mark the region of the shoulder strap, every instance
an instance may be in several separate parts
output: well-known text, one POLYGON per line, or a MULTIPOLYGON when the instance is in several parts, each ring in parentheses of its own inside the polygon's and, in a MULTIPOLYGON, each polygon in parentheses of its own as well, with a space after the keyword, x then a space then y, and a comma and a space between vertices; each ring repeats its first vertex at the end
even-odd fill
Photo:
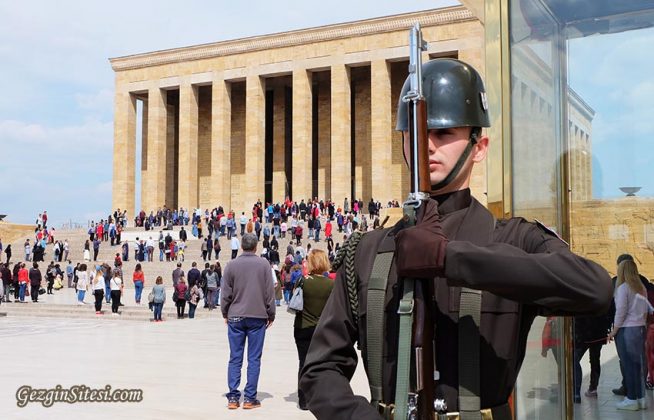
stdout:
POLYGON ((462 420, 481 419, 480 410, 480 334, 479 330, 481 314, 481 291, 462 287, 460 298, 460 306, 458 326, 459 370, 459 409, 462 420))
MULTIPOLYGON (((367 356, 368 376, 371 394, 371 402, 375 407, 382 399, 382 371, 384 324, 384 306, 388 277, 392 262, 394 253, 392 252, 377 253, 374 261, 372 270, 368 284, 367 299, 367 347, 366 352, 367 356)), ((386 236, 379 243, 383 242, 386 236)))
MULTIPOLYGON (((461 420, 481 420, 480 405, 480 347, 481 343, 480 332, 482 291, 463 287, 460 293, 460 304, 458 326, 458 355, 459 387, 459 410, 461 420)), ((467 226, 477 230, 483 228, 486 224, 489 233, 488 242, 497 224, 495 217, 486 212, 485 216, 478 219, 476 224, 467 226)), ((464 237, 470 233, 462 232, 464 237)))

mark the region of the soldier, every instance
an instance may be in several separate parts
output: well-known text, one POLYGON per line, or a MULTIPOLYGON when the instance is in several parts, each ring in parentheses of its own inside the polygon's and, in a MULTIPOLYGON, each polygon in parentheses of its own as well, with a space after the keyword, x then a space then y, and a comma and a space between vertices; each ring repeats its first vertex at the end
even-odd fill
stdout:
MULTIPOLYGON (((401 222, 392 228, 378 229, 363 235, 354 235, 345 249, 355 253, 353 266, 339 269, 333 291, 314 334, 300 383, 310 409, 318 418, 351 419, 393 418, 396 389, 398 343, 410 340, 406 336, 399 338, 399 308, 403 292, 401 278, 433 279, 434 300, 430 315, 434 322, 436 369, 439 373, 434 396, 445 401, 447 415, 458 412, 462 418, 512 419, 508 402, 524 357, 528 333, 535 317, 539 315, 603 313, 608 309, 612 294, 610 278, 604 269, 595 263, 573 254, 565 243, 540 223, 532 223, 520 218, 496 221, 489 211, 471 196, 469 186, 473 165, 485 159, 490 141, 481 128, 490 126, 483 83, 477 71, 466 63, 453 59, 435 59, 422 66, 429 146, 430 199, 418 209, 416 226, 404 228, 401 222), (355 344, 358 340, 371 388, 372 402, 354 395, 349 383, 357 364, 355 344), (377 256, 392 255, 385 266, 377 256), (467 296, 477 296, 476 307, 467 296), (373 292, 382 291, 381 299, 373 292)), ((409 155, 407 104, 399 100, 397 129, 403 132, 405 157, 409 155)), ((408 78, 400 97, 409 90, 408 78)))

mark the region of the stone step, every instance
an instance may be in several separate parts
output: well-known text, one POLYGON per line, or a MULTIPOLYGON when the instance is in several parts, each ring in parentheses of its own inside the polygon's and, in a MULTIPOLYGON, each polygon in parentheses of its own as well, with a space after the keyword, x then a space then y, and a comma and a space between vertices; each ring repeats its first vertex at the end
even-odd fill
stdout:
MULTIPOLYGON (((36 304, 29 302, 27 303, 3 303, 3 312, 10 316, 50 317, 61 318, 70 318, 74 319, 83 318, 97 318, 102 317, 95 314, 93 304, 79 305, 36 304)), ((119 319, 139 321, 148 321, 152 319, 153 315, 146 305, 129 307, 125 306, 119 308, 120 317, 115 317, 111 315, 110 304, 103 304, 102 316, 119 319)), ((222 321, 222 315, 219 308, 212 311, 202 308, 198 308, 196 312, 195 316, 202 319, 211 318, 222 321)), ((162 312, 163 318, 178 320, 175 306, 171 303, 165 304, 162 312)), ((188 318, 188 305, 184 315, 188 318)))

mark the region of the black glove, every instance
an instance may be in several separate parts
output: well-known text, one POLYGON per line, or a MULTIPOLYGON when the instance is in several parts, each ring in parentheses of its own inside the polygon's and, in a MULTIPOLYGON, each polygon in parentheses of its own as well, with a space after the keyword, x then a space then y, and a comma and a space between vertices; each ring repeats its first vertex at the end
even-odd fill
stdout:
POLYGON ((416 225, 402 230, 395 235, 396 253, 396 264, 398 277, 425 278, 433 278, 442 274, 444 270, 445 256, 448 239, 444 233, 441 225, 437 202, 430 199, 422 204, 418 211, 417 221, 416 225))

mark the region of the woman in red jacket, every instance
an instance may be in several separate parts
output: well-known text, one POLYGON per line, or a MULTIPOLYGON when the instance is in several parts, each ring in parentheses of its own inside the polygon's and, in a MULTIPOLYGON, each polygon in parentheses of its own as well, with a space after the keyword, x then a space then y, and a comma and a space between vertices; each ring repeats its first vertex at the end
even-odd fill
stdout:
POLYGON ((182 274, 175 288, 176 301, 177 315, 179 319, 183 319, 185 310, 186 302, 186 291, 188 287, 186 284, 183 274, 182 274))
POLYGON ((134 273, 133 274, 133 281, 135 289, 135 300, 137 305, 140 305, 141 297, 144 286, 144 274, 142 270, 141 263, 136 264, 134 273))

